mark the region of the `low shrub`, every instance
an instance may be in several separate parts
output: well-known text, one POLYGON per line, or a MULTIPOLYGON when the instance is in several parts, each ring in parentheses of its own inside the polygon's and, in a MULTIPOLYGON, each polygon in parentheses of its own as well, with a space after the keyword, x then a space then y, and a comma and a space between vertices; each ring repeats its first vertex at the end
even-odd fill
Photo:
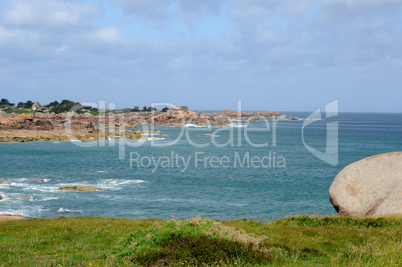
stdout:
POLYGON ((277 260, 270 251, 263 246, 262 242, 265 237, 261 237, 257 238, 246 233, 224 225, 219 222, 197 218, 187 221, 177 221, 173 220, 159 225, 155 225, 147 229, 140 229, 129 234, 125 239, 121 241, 120 245, 114 253, 117 257, 125 259, 135 264, 146 266, 179 264, 192 265, 236 265, 240 263, 255 264, 261 264, 273 262, 277 260))

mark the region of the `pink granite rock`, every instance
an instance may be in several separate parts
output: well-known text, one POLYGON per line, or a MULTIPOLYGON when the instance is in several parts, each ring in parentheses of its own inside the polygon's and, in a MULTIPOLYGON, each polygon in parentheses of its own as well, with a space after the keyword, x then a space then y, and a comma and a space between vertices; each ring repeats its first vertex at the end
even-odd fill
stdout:
POLYGON ((393 214, 402 214, 402 152, 394 152, 372 156, 351 164, 344 168, 335 178, 329 190, 330 201, 336 210, 340 215, 348 215, 363 216, 393 214))

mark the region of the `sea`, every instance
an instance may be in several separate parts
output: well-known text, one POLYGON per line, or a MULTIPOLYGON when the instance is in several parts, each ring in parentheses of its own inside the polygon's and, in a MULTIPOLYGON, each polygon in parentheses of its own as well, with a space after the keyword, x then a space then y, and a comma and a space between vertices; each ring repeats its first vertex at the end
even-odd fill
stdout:
POLYGON ((0 213, 20 214, 27 218, 49 218, 79 216, 88 216, 122 218, 154 218, 169 219, 173 216, 179 219, 187 219, 198 216, 222 220, 242 219, 271 220, 304 214, 332 215, 336 213, 329 200, 328 190, 337 174, 346 166, 367 157, 388 152, 402 151, 402 113, 341 113, 332 117, 309 117, 309 113, 299 112, 282 112, 288 116, 297 117, 301 120, 257 121, 250 123, 234 120, 229 127, 156 127, 141 126, 145 129, 158 130, 164 135, 150 136, 145 141, 68 142, 0 143, 0 179, 7 181, 12 185, 0 185, 0 213), (76 185, 94 186, 103 189, 95 192, 78 192, 56 190, 62 186, 72 186, 76 185), (36 183, 40 178, 44 183, 36 183))

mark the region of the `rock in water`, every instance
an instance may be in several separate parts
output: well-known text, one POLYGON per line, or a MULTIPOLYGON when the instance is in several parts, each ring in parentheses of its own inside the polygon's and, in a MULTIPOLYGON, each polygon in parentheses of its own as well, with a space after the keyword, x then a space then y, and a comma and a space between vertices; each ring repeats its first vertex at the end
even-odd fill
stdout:
POLYGON ((372 215, 398 214, 402 213, 402 152, 394 152, 372 156, 351 164, 344 168, 335 178, 329 190, 330 200, 336 211, 341 215, 367 216, 372 215))
POLYGON ((6 184, 10 185, 11 183, 8 182, 0 179, 0 184, 6 184))
POLYGON ((57 190, 75 191, 90 192, 94 191, 98 191, 102 189, 101 188, 90 186, 64 186, 62 187, 57 188, 57 190))
POLYGON ((27 201, 32 200, 35 198, 25 197, 12 197, 12 199, 18 199, 27 201))
POLYGON ((46 181, 42 179, 38 179, 38 180, 33 181, 36 183, 43 183, 46 181))
POLYGON ((117 185, 121 183, 120 182, 114 181, 108 181, 104 183, 107 184, 113 184, 117 185))

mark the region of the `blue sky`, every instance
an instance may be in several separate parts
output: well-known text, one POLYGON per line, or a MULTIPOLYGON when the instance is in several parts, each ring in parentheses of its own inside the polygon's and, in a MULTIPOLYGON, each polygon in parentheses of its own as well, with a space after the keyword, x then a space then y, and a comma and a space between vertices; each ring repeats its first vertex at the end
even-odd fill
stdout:
POLYGON ((69 99, 77 101, 96 102, 100 100, 116 103, 118 108, 148 105, 153 102, 170 102, 177 105, 186 105, 196 110, 236 109, 238 100, 242 100, 243 110, 280 110, 313 111, 338 98, 341 112, 402 112, 402 0, 295 0, 282 1, 266 0, 146 0, 1 0, 0 5, 0 96, 13 102, 31 100, 45 104, 55 100, 69 99))

